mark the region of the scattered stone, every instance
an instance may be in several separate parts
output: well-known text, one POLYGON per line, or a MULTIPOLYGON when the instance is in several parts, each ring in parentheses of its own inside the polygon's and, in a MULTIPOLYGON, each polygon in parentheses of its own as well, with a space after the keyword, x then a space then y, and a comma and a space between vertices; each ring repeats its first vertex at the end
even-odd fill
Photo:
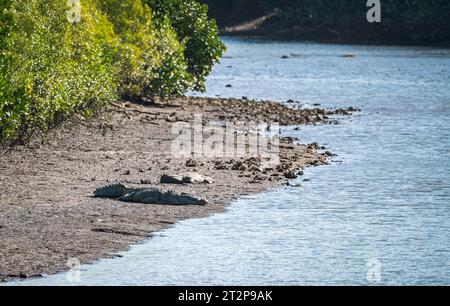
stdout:
POLYGON ((178 120, 176 116, 167 116, 165 119, 166 122, 173 123, 177 122, 178 120))
POLYGON ((303 186, 301 184, 297 184, 291 183, 289 180, 286 185, 292 187, 298 188, 302 188, 303 186))
POLYGON ((266 178, 262 176, 258 175, 257 175, 252 179, 253 180, 249 182, 252 183, 262 183, 260 182, 266 180, 266 178))
POLYGON ((296 172, 294 171, 288 171, 284 173, 284 177, 288 179, 296 179, 298 176, 296 172))
POLYGON ((198 165, 196 161, 192 159, 190 159, 186 161, 185 165, 188 167, 197 167, 198 165))
POLYGON ((313 144, 309 144, 307 147, 307 151, 312 151, 314 152, 318 150, 319 149, 319 145, 316 143, 311 143, 313 144))
POLYGON ((327 164, 327 163, 326 159, 317 159, 315 160, 314 160, 308 163, 310 165, 315 167, 318 166, 327 164))
POLYGON ((327 151, 323 154, 326 156, 331 157, 337 156, 336 155, 329 151, 327 151))
POLYGON ((259 167, 255 165, 253 165, 249 167, 248 170, 248 171, 253 172, 263 172, 263 170, 259 167))
POLYGON ((285 141, 290 144, 294 144, 294 142, 298 142, 299 140, 299 138, 295 137, 282 137, 282 140, 285 141))
POLYGON ((219 160, 214 162, 214 169, 217 170, 228 170, 229 168, 226 164, 222 163, 224 162, 219 160))
POLYGON ((131 171, 130 170, 126 170, 123 174, 124 175, 131 175, 131 171))
POLYGON ((247 168, 243 162, 239 161, 237 162, 233 165, 232 170, 239 171, 243 171, 247 170, 247 168))

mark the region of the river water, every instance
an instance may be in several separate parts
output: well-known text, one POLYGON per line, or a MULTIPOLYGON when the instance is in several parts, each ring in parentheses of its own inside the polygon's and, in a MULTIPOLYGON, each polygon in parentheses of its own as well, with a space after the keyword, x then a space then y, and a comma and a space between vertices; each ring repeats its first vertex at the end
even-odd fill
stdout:
POLYGON ((450 50, 434 48, 334 45, 235 38, 223 38, 229 50, 207 81, 207 96, 238 97, 244 96, 257 99, 273 99, 281 102, 291 99, 300 101, 307 107, 317 103, 324 107, 359 107, 363 112, 341 120, 339 125, 303 127, 298 132, 291 128, 284 129, 286 134, 298 137, 305 143, 316 141, 338 154, 331 165, 308 169, 304 174, 310 181, 299 180, 303 188, 283 187, 236 201, 226 213, 205 218, 182 221, 172 228, 159 233, 145 243, 133 247, 120 258, 81 267, 80 282, 70 282, 75 274, 62 274, 13 284, 42 285, 285 285, 392 284, 450 284, 450 50))

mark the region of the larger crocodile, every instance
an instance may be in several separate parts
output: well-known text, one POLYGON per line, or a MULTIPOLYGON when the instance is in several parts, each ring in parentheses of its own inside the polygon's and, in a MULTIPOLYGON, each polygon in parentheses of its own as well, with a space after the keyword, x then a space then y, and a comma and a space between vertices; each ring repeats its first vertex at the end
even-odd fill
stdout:
POLYGON ((130 188, 122 184, 115 184, 100 188, 94 191, 94 197, 114 199, 125 202, 149 204, 178 205, 206 205, 208 202, 204 199, 195 197, 185 193, 178 194, 178 193, 171 191, 164 191, 154 188, 130 188))

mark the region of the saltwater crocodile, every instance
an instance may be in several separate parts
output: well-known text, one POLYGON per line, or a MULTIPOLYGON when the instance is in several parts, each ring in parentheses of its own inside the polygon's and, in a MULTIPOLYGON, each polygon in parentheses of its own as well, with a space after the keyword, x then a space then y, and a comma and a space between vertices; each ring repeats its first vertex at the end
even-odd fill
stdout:
POLYGON ((169 175, 165 174, 161 176, 160 183, 165 184, 210 184, 214 182, 214 180, 206 176, 193 172, 188 172, 190 173, 186 173, 178 175, 169 175))
POLYGON ((206 199, 199 198, 183 193, 179 194, 172 191, 164 191, 154 188, 130 188, 122 184, 115 184, 100 188, 94 191, 94 197, 116 199, 120 201, 127 202, 149 204, 178 205, 205 205, 208 203, 206 199))

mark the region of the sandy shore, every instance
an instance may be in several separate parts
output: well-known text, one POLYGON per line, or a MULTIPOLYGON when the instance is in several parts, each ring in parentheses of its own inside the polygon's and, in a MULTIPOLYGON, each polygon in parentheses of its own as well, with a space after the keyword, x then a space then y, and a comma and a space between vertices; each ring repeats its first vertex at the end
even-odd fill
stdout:
POLYGON ((3 150, 0 155, 0 281, 32 277, 64 271, 68 258, 78 258, 83 264, 108 257, 150 237, 152 232, 166 228, 181 219, 207 216, 213 213, 223 212, 226 205, 241 196, 263 191, 286 182, 290 172, 295 172, 306 167, 326 164, 329 153, 317 152, 318 145, 299 145, 292 139, 283 139, 280 144, 280 166, 273 169, 263 169, 257 160, 233 159, 222 157, 203 158, 199 159, 178 158, 171 156, 171 145, 175 136, 170 132, 174 122, 189 122, 195 114, 202 114, 205 122, 265 120, 270 121, 277 119, 283 125, 320 124, 336 123, 328 117, 334 114, 347 115, 356 110, 309 110, 288 108, 272 102, 260 102, 232 99, 180 98, 165 102, 158 102, 145 105, 118 101, 107 114, 107 123, 93 119, 82 124, 71 123, 51 132, 46 142, 35 140, 27 147, 17 147, 7 153, 3 150), (205 206, 173 206, 130 204, 112 200, 92 198, 92 191, 111 182, 120 182, 140 188, 154 186, 167 190, 183 191, 206 198, 210 203, 205 206), (211 184, 181 185, 167 185, 158 183, 162 174, 174 174, 193 171, 210 177, 216 181, 211 184))

